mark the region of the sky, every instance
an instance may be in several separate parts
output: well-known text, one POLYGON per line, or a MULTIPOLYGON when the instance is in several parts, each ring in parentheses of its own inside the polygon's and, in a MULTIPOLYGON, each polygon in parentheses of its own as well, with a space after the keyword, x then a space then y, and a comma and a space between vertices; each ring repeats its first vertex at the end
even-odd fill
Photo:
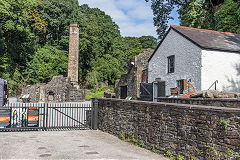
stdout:
MULTIPOLYGON (((88 4, 90 8, 98 8, 105 12, 106 14, 111 16, 113 20, 120 28, 121 35, 125 37, 126 36, 132 36, 139 37, 145 35, 149 35, 153 36, 157 38, 156 29, 153 24, 153 16, 151 8, 151 3, 144 2, 146 1, 144 0, 78 0, 80 5, 84 4, 88 4)), ((179 25, 179 21, 178 21, 176 12, 172 15, 177 18, 169 22, 170 24, 179 25)))

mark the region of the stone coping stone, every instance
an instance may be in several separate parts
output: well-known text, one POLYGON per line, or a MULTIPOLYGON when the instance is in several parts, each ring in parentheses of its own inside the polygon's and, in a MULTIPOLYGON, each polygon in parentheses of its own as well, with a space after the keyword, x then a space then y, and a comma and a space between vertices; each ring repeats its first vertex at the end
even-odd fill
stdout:
POLYGON ((240 102, 240 98, 189 98, 185 97, 187 98, 182 97, 178 98, 172 97, 174 98, 159 97, 156 99, 163 100, 179 100, 194 101, 227 101, 232 102, 230 101, 236 102, 240 102))
MULTIPOLYGON (((158 102, 151 102, 147 101, 131 100, 120 99, 110 98, 96 98, 100 101, 120 102, 125 103, 130 103, 135 104, 133 103, 139 104, 140 102, 141 106, 146 105, 147 108, 149 104, 150 105, 152 106, 167 107, 178 108, 194 110, 209 111, 223 112, 234 113, 240 113, 240 108, 230 108, 226 107, 208 106, 201 105, 183 104, 174 103, 158 102)), ((109 105, 108 106, 109 108, 109 105)))

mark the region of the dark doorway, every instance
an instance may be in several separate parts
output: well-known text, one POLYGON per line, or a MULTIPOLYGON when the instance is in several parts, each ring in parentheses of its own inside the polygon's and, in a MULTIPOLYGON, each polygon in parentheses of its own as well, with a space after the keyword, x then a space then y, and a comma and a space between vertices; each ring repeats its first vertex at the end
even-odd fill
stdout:
POLYGON ((57 99, 55 99, 55 95, 53 91, 49 91, 48 93, 48 97, 47 98, 48 102, 53 102, 57 99))
POLYGON ((127 96, 127 86, 120 86, 120 97, 121 99, 125 99, 127 96))
POLYGON ((165 81, 157 81, 159 82, 154 82, 153 85, 153 101, 156 102, 157 102, 157 98, 160 97, 165 97, 165 81))
POLYGON ((165 89, 165 81, 162 81, 157 83, 158 91, 158 97, 165 97, 166 96, 165 89))

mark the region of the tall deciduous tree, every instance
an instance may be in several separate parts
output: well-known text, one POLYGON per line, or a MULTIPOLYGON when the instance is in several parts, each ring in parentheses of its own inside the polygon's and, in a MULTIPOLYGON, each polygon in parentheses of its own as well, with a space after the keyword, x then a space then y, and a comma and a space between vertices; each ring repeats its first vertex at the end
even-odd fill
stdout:
POLYGON ((0 0, 0 45, 1 43, 0 51, 1 49, 0 56, 0 76, 8 80, 13 79, 16 83, 20 83, 22 80, 22 73, 26 67, 26 63, 30 61, 33 54, 36 49, 36 38, 34 32, 39 32, 44 31, 47 24, 38 14, 37 9, 39 5, 38 0, 26 0, 22 1, 10 0, 0 0), (21 76, 14 76, 19 75, 21 76))
POLYGON ((235 33, 240 33, 240 1, 229 0, 225 0, 223 5, 220 6, 219 11, 218 9, 214 15, 216 20, 216 29, 220 31, 223 31, 235 33))
POLYGON ((67 51, 60 50, 55 47, 47 45, 43 46, 45 47, 39 49, 34 55, 32 61, 28 63, 28 67, 26 71, 27 76, 29 84, 40 83, 46 83, 50 81, 53 76, 62 75, 66 76, 68 64, 68 60, 67 51))
POLYGON ((118 25, 112 21, 112 18, 97 8, 90 8, 86 5, 78 6, 78 0, 0 0, 0 77, 9 80, 11 90, 15 93, 26 84, 41 83, 48 82, 53 76, 61 74, 66 76, 68 57, 67 59, 69 36, 69 25, 72 23, 78 23, 80 32, 79 37, 79 78, 81 82, 89 87, 94 87, 103 82, 107 82, 111 85, 120 77, 122 73, 126 72, 127 63, 127 59, 140 53, 143 48, 154 48, 156 40, 152 36, 123 38, 120 33, 118 25))
POLYGON ((155 37, 151 36, 142 36, 138 38, 139 41, 144 49, 149 48, 155 49, 157 46, 157 39, 155 37))
POLYGON ((41 45, 45 45, 46 43, 50 45, 53 45, 59 48, 59 49, 68 50, 68 44, 69 24, 72 23, 76 23, 82 18, 79 14, 78 16, 78 10, 79 6, 77 0, 42 0, 42 3, 39 9, 40 9, 41 16, 48 22, 48 24, 46 32, 42 34, 39 34, 40 38, 40 43, 41 45))
POLYGON ((124 67, 126 67, 127 56, 129 52, 126 47, 126 43, 120 34, 119 27, 112 21, 111 17, 107 15, 102 11, 96 8, 90 8, 86 5, 82 5, 79 10, 83 15, 82 22, 80 26, 80 40, 79 46, 80 50, 80 60, 79 62, 82 73, 80 74, 82 75, 81 80, 83 80, 88 77, 92 77, 93 75, 96 77, 93 73, 99 72, 98 77, 97 75, 99 81, 108 81, 110 84, 112 81, 112 79, 116 79, 124 71, 124 67), (109 63, 110 67, 106 67, 106 69, 113 69, 106 71, 109 74, 102 74, 103 70, 99 68, 103 68, 104 68, 101 63, 98 62, 104 59, 108 60, 110 59, 105 58, 111 56, 112 58, 118 59, 120 65, 113 65, 113 63, 109 63), (119 72, 114 73, 114 70, 118 70, 119 72))
POLYGON ((182 6, 179 10, 179 18, 181 22, 181 25, 191 27, 198 28, 211 29, 215 29, 215 22, 213 10, 210 3, 209 4, 208 0, 191 0, 190 2, 183 5, 182 6))
MULTIPOLYGON (((169 20, 174 18, 170 15, 174 8, 178 10, 181 25, 199 28, 219 30, 222 30, 223 26, 222 24, 225 23, 226 25, 226 18, 228 19, 227 21, 236 26, 237 20, 233 22, 233 21, 229 19, 234 19, 235 16, 232 14, 238 14, 239 7, 237 8, 239 1, 233 0, 230 2, 227 0, 170 0, 151 0, 152 5, 151 6, 153 11, 154 17, 154 24, 157 28, 157 33, 160 39, 163 37, 167 30, 169 20), (220 6, 223 4, 223 7, 220 6)), ((226 26, 225 31, 231 31, 230 29, 226 30, 226 26)), ((149 0, 145 0, 148 2, 149 0)))

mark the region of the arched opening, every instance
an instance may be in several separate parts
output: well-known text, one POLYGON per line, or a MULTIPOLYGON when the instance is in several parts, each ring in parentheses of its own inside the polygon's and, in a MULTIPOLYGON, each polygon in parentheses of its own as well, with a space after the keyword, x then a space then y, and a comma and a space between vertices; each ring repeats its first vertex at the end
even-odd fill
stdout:
POLYGON ((51 101, 55 101, 55 93, 53 91, 49 91, 48 94, 47 100, 51 102, 51 101))

